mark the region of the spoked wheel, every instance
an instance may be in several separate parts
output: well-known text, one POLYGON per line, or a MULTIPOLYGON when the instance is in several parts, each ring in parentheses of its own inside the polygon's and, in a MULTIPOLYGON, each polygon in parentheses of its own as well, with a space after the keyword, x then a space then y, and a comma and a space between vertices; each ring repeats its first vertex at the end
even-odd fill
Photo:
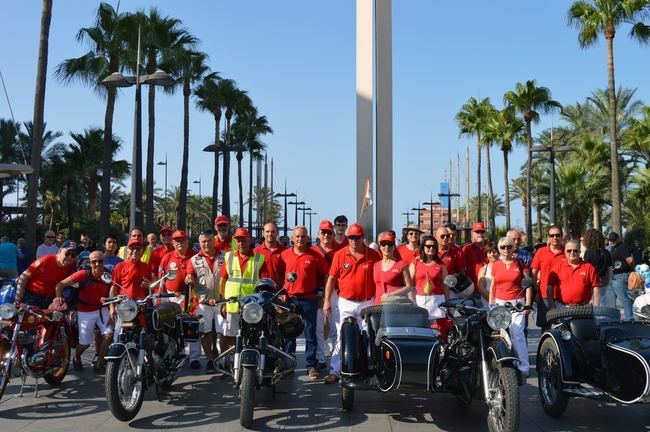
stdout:
POLYGON ((355 393, 354 389, 353 389, 346 387, 341 387, 342 393, 342 406, 345 411, 350 411, 353 409, 354 401, 354 393, 355 393))
POLYGON ((255 401, 254 402, 255 390, 255 369, 251 368, 243 368, 242 373, 242 378, 239 391, 240 391, 240 425, 247 428, 252 424, 253 418, 253 413, 255 401))
POLYGON ((499 365, 493 360, 490 365, 490 369, 488 372, 490 389, 493 396, 492 402, 488 407, 488 427, 491 432, 510 432, 517 431, 519 426, 520 405, 519 396, 519 388, 517 378, 517 372, 515 368, 506 366, 499 365))
POLYGON ((56 354, 58 357, 61 366, 53 372, 43 377, 46 382, 52 386, 56 386, 60 385, 66 375, 69 368, 71 353, 71 342, 70 335, 66 333, 65 327, 60 327, 56 335, 53 336, 52 341, 58 348, 59 350, 56 354))
POLYGON ((142 381, 137 378, 131 364, 135 365, 137 362, 136 356, 132 352, 128 352, 118 360, 108 361, 105 377, 105 389, 107 401, 110 409, 115 418, 121 421, 129 421, 135 417, 140 410, 143 400, 144 391, 142 381))
POLYGON ((548 337, 542 344, 540 348, 540 354, 537 361, 538 381, 538 386, 540 397, 544 411, 550 416, 557 417, 564 413, 568 405, 569 397, 563 393, 563 385, 561 373, 560 357, 556 344, 548 337))
POLYGON ((6 344, 0 343, 0 400, 3 396, 9 381, 12 375, 13 363, 13 358, 9 355, 9 351, 10 347, 6 344))

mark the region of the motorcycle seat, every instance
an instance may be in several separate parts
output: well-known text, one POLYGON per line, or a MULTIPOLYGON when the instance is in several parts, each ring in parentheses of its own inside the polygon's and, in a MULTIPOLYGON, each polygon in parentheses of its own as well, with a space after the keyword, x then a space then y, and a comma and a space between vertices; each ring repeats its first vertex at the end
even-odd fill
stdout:
POLYGON ((608 323, 599 326, 600 340, 601 345, 605 346, 610 342, 614 342, 627 339, 640 338, 650 339, 650 327, 639 322, 623 322, 621 323, 608 323))

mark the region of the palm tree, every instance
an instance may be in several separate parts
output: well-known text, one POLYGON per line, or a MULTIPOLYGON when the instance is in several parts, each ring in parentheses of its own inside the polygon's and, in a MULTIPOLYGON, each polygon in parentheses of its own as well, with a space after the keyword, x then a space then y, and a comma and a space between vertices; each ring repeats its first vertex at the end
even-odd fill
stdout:
POLYGON ((509 190, 510 200, 513 201, 518 199, 522 202, 522 206, 524 211, 524 220, 528 220, 528 213, 530 210, 528 203, 527 187, 526 175, 519 177, 512 180, 509 185, 509 190))
POLYGON ((49 35, 52 11, 52 0, 42 0, 42 9, 40 29, 40 38, 37 67, 33 122, 34 126, 34 139, 31 154, 31 164, 33 171, 29 177, 27 199, 27 212, 25 222, 26 241, 27 247, 32 250, 36 249, 37 196, 41 165, 41 160, 42 136, 44 128, 44 110, 48 57, 49 35))
POLYGON ((489 103, 484 106, 484 113, 482 129, 484 130, 483 146, 486 152, 486 169, 488 185, 488 204, 487 211, 490 229, 495 231, 496 227, 494 205, 494 194, 491 173, 491 161, 490 148, 494 141, 494 140, 488 138, 487 128, 491 119, 498 114, 498 111, 489 103))
POLYGON ((232 126, 232 139, 236 152, 236 156, 238 172, 239 210, 240 220, 243 226, 244 219, 243 206, 244 206, 243 197, 242 164, 243 156, 249 138, 250 126, 253 120, 257 115, 257 110, 253 105, 251 99, 247 96, 245 92, 241 92, 238 104, 238 110, 239 114, 232 126))
POLYGON ((215 147, 214 158, 214 170, 212 196, 212 216, 217 215, 218 203, 219 169, 220 123, 223 112, 223 108, 225 103, 222 90, 223 86, 223 81, 216 72, 207 75, 194 91, 196 99, 196 106, 201 110, 209 112, 213 115, 215 122, 215 136, 214 143, 215 147))
POLYGON ((103 238, 110 230, 110 217, 111 161, 113 154, 113 122, 115 103, 117 95, 117 88, 104 86, 100 84, 103 79, 112 73, 120 71, 127 64, 127 55, 125 39, 129 31, 130 21, 126 18, 130 14, 120 13, 109 4, 101 2, 97 10, 94 26, 80 29, 75 38, 80 42, 89 42, 90 50, 80 57, 68 59, 59 64, 55 72, 55 76, 65 83, 79 81, 92 87, 97 93, 106 98, 106 106, 104 120, 104 144, 101 150, 102 158, 102 164, 99 237, 103 238))
POLYGON ((508 173, 509 167, 509 162, 508 155, 512 150, 514 144, 521 142, 525 125, 523 121, 516 117, 514 109, 507 107, 502 110, 495 112, 487 124, 486 129, 486 133, 489 139, 501 143, 500 149, 503 153, 504 167, 505 213, 506 219, 506 229, 511 230, 510 198, 509 177, 508 173))
POLYGON ((617 27, 623 23, 633 23, 630 36, 642 42, 646 42, 650 37, 650 29, 641 21, 648 17, 647 2, 636 0, 594 0, 590 2, 579 0, 572 4, 568 12, 568 23, 578 29, 578 42, 581 48, 586 48, 596 43, 601 32, 606 40, 608 75, 609 123, 610 158, 612 182, 611 187, 612 209, 611 221, 613 230, 622 233, 621 206, 621 185, 618 158, 617 124, 613 44, 617 27))
POLYGON ((537 110, 541 110, 547 112, 554 108, 561 108, 559 102, 552 100, 550 90, 545 87, 538 87, 535 80, 528 80, 525 84, 517 83, 514 91, 507 92, 504 96, 504 103, 523 115, 524 120, 526 127, 526 139, 528 151, 526 178, 526 191, 527 196, 526 203, 527 207, 525 212, 526 220, 525 222, 526 226, 527 246, 532 248, 532 224, 531 201, 531 182, 532 160, 532 131, 531 124, 539 122, 540 117, 537 110))
POLYGON ((489 98, 485 98, 480 102, 472 96, 465 105, 463 105, 460 112, 455 116, 460 130, 460 135, 477 136, 477 192, 476 219, 478 221, 482 220, 481 217, 481 152, 483 130, 485 126, 487 117, 487 113, 492 105, 489 103, 489 98))
POLYGON ((642 110, 642 117, 638 119, 632 119, 627 133, 623 135, 621 140, 624 152, 629 155, 633 165, 640 164, 646 168, 650 168, 650 107, 645 106, 642 110))
MULTIPOLYGON (((4 162, 16 162, 20 161, 25 164, 24 156, 18 138, 18 133, 20 129, 20 123, 14 123, 12 120, 0 119, 0 159, 4 162)), ((4 207, 4 196, 13 192, 16 185, 15 181, 2 178, 0 181, 0 220, 3 220, 4 207)))
MULTIPOLYGON (((242 90, 238 89, 234 80, 225 79, 220 82, 220 88, 223 99, 225 110, 226 125, 223 156, 223 164, 222 201, 222 213, 227 216, 230 216, 230 162, 231 140, 231 127, 233 116, 237 115, 240 108, 244 108, 244 104, 242 104, 245 94, 242 90)), ((241 215, 239 215, 239 220, 241 220, 241 215)))

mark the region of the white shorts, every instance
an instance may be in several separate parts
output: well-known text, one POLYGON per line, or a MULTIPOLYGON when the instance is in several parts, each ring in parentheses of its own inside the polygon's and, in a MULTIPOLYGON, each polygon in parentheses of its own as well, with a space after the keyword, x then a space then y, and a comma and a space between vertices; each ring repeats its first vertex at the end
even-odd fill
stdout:
POLYGON ((213 324, 215 329, 217 333, 221 333, 223 325, 223 319, 220 313, 221 305, 217 306, 212 306, 203 304, 199 304, 197 314, 203 316, 204 320, 205 320, 203 332, 208 333, 212 332, 213 324))
POLYGON ((95 326, 98 327, 102 335, 111 334, 113 333, 113 327, 107 324, 109 319, 109 312, 108 307, 103 307, 99 310, 91 312, 78 312, 79 344, 84 345, 90 345, 93 340, 95 326))
POLYGON ((421 307, 427 310, 429 314, 429 319, 437 319, 446 317, 446 308, 438 306, 445 301, 444 295, 416 295, 416 304, 421 307))
POLYGON ((239 331, 239 327, 240 313, 227 313, 226 318, 222 320, 222 324, 221 333, 225 336, 229 336, 233 337, 237 335, 239 331))

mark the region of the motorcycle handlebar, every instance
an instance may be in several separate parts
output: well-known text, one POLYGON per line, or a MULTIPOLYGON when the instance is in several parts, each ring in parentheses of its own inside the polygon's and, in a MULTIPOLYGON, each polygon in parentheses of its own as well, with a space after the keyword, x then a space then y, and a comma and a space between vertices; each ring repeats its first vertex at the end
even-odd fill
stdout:
POLYGON ((169 298, 176 297, 176 293, 161 293, 159 294, 154 294, 150 297, 155 298, 169 298))

